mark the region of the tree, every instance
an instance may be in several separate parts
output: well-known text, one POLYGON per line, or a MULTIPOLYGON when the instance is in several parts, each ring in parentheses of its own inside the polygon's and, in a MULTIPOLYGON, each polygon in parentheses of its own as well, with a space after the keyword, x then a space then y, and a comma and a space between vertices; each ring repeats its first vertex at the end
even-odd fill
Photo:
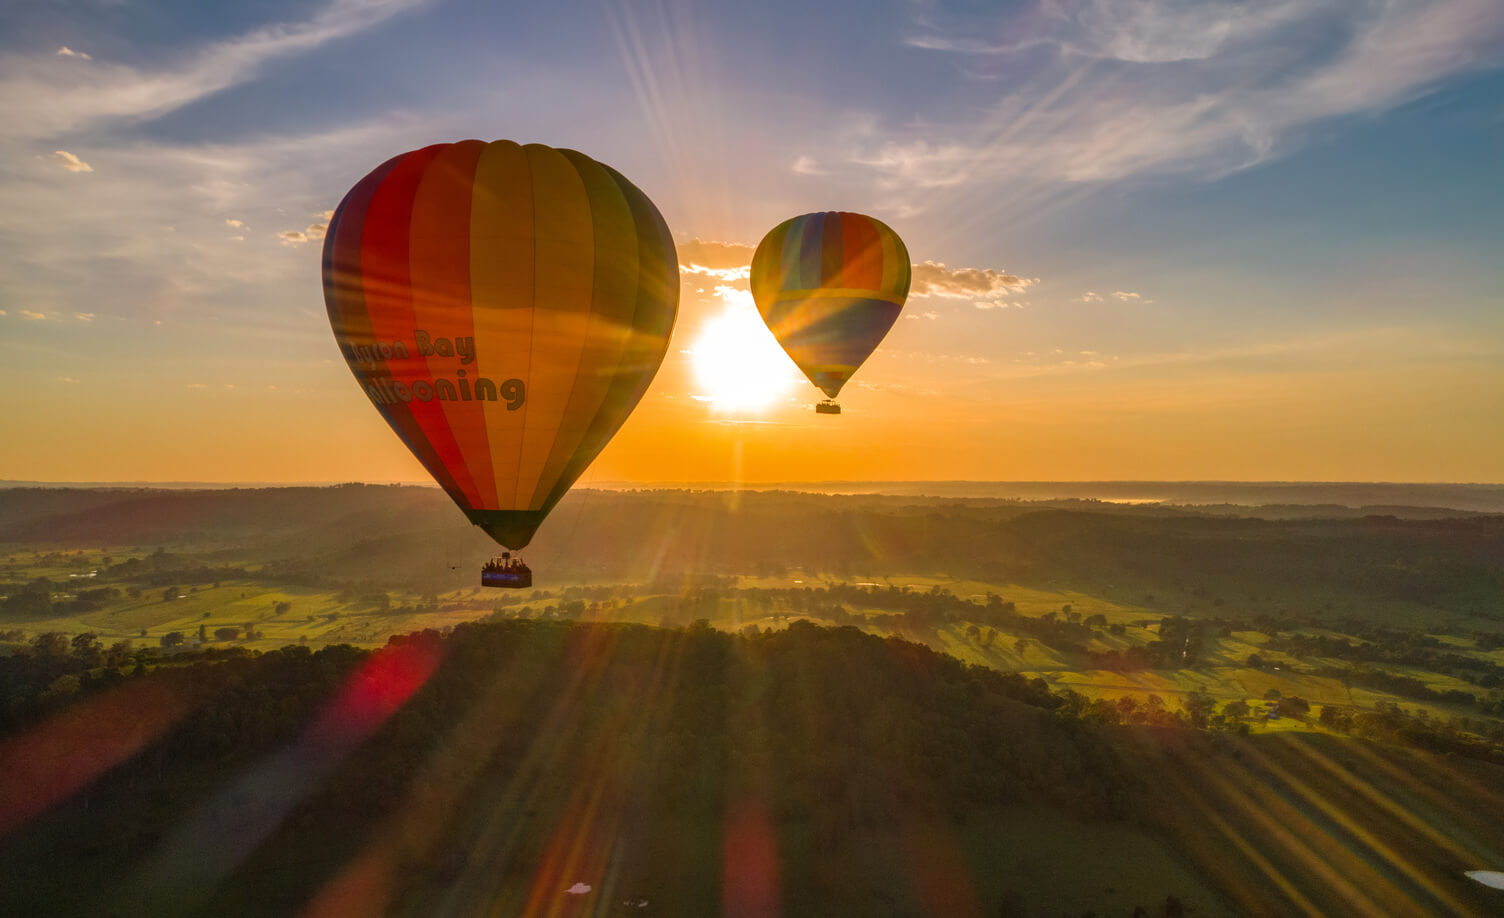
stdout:
POLYGON ((42 656, 53 657, 66 657, 69 653, 72 645, 67 635, 61 632, 46 632, 37 635, 31 642, 37 653, 42 656))
POLYGON ((216 639, 220 641, 233 641, 238 639, 240 635, 240 629, 236 627, 220 627, 214 632, 216 639))
POLYGON ((1227 703, 1223 708, 1222 713, 1224 717, 1235 720, 1245 718, 1249 716, 1252 711, 1246 702, 1242 700, 1235 700, 1227 703))
POLYGON ((274 610, 276 615, 280 616, 288 613, 291 609, 292 605, 290 601, 283 601, 277 603, 274 610))
POLYGON ((1275 688, 1270 688, 1265 692, 1263 696, 1265 700, 1273 700, 1277 701, 1281 699, 1282 695, 1281 691, 1275 688))
POLYGON ((106 655, 105 661, 106 665, 112 668, 121 668, 131 661, 134 649, 132 640, 126 639, 112 644, 106 655))
POLYGON ((185 637, 181 631, 174 631, 163 635, 160 640, 160 643, 163 648, 173 648, 181 646, 185 643, 185 637))
POLYGON ((172 601, 180 597, 182 594, 180 587, 174 585, 165 588, 162 595, 164 602, 172 601))
POLYGON ((1199 728, 1205 728, 1215 705, 1215 700, 1205 692, 1199 690, 1190 693, 1184 698, 1183 706, 1193 725, 1199 728))

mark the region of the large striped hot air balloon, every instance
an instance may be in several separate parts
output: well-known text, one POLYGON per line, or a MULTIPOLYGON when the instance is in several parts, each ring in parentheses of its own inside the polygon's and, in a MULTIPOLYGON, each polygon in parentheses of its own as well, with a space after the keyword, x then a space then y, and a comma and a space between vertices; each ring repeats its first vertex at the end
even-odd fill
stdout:
POLYGON ((760 313, 778 341, 799 368, 830 399, 815 406, 819 413, 840 413, 833 401, 844 384, 879 344, 898 317, 909 289, 911 270, 907 249, 901 239, 885 224, 869 216, 843 212, 808 213, 782 222, 764 237, 753 256, 750 278, 751 291, 760 313))
POLYGON ((647 197, 616 171, 578 152, 539 145, 469 140, 407 152, 379 166, 351 189, 332 218, 325 240, 323 270, 326 305, 334 335, 356 379, 386 421, 475 525, 513 551, 528 545, 540 523, 627 418, 662 362, 677 312, 679 289, 676 250, 663 218, 647 197))

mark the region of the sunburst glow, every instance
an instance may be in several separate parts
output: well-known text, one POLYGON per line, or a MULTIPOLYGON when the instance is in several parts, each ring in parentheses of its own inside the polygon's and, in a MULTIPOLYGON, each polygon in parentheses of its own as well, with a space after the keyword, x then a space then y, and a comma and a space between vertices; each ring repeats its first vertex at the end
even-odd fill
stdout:
POLYGON ((762 321, 746 291, 723 286, 716 291, 725 304, 721 312, 704 323, 689 349, 695 385, 694 398, 708 402, 719 412, 738 414, 763 414, 789 394, 797 379, 789 359, 762 321))

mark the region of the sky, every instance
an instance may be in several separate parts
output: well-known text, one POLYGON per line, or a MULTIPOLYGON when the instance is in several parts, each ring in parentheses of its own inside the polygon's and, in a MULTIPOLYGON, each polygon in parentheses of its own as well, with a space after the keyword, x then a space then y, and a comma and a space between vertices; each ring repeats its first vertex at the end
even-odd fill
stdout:
POLYGON ((391 155, 439 141, 504 138, 578 149, 617 168, 655 201, 673 232, 681 265, 681 307, 669 354, 641 404, 580 483, 865 480, 1271 480, 1504 481, 1504 8, 1495 0, 888 2, 483 2, 479 0, 270 0, 242 3, 68 0, 0 8, 0 479, 56 481, 416 481, 427 477, 357 388, 334 345, 323 306, 319 253, 328 215, 352 184, 391 155), (784 218, 821 209, 876 215, 902 235, 916 266, 903 317, 842 393, 839 418, 812 414, 819 394, 778 350, 747 293, 746 267, 758 239, 784 218))

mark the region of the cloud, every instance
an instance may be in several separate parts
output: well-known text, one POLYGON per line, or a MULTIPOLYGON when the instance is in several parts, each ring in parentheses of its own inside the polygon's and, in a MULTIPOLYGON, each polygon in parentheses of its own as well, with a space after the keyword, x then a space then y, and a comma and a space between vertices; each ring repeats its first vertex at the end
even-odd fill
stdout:
POLYGON ((881 183, 884 188, 914 187, 925 188, 943 188, 962 184, 972 177, 972 168, 977 162, 976 152, 958 143, 936 145, 922 139, 905 143, 890 141, 884 143, 873 152, 854 156, 853 160, 856 164, 869 167, 884 175, 881 183))
POLYGON ((1329 0, 1271 0, 1261 3, 1200 2, 1196 0, 1038 0, 995 12, 993 7, 936 0, 918 6, 923 26, 907 43, 964 59, 965 72, 1007 78, 970 84, 1004 87, 989 99, 968 100, 964 115, 935 115, 849 143, 849 162, 869 167, 886 186, 933 187, 1005 180, 1026 189, 1030 179, 1070 183, 1100 183, 1140 174, 1181 173, 1213 178, 1266 161, 1295 148, 1306 127, 1330 118, 1385 111, 1423 96, 1451 77, 1499 65, 1504 55, 1504 22, 1496 0, 1340 3, 1329 0))
POLYGON ((57 381, 64 383, 76 383, 79 381, 75 378, 66 376, 57 377, 57 381))
POLYGON ((304 230, 290 230, 278 232, 276 235, 281 241, 284 246, 297 246, 309 241, 324 238, 328 228, 328 223, 316 223, 308 225, 304 230))
POLYGON ((582 882, 577 882, 564 891, 566 894, 575 895, 582 895, 590 892, 592 888, 591 886, 582 882))
POLYGON ((326 224, 333 219, 334 214, 334 210, 326 210, 319 213, 320 218, 325 221, 326 224))
POLYGON ((933 32, 918 32, 905 38, 905 43, 919 48, 973 55, 1007 54, 1050 44, 1067 54, 1089 58, 1139 63, 1164 63, 1206 59, 1236 42, 1256 40, 1318 8, 1322 4, 1298 0, 1270 0, 1257 4, 1206 2, 1199 0, 1142 0, 1129 4, 1107 0, 1068 0, 1058 3, 1040 3, 1026 34, 995 41, 933 32))
POLYGON ((77 312, 74 314, 74 318, 79 321, 86 322, 92 322, 95 317, 95 313, 77 312))
POLYGON ((205 389, 207 388, 206 384, 196 382, 187 384, 187 388, 194 389, 205 389))
POLYGON ((904 319, 921 320, 934 320, 939 318, 939 314, 932 311, 926 311, 917 313, 909 312, 904 315, 904 319))
POLYGON ((73 50, 66 46, 62 46, 55 52, 56 56, 71 57, 86 60, 92 60, 91 55, 73 50))
POLYGON ((246 225, 242 220, 236 219, 227 219, 224 221, 226 226, 233 228, 242 228, 246 225))
POLYGON ((1112 295, 1121 301, 1147 304, 1155 302, 1151 299, 1145 298, 1139 293, 1119 290, 1114 292, 1112 295))
POLYGON ((63 150, 54 151, 53 157, 60 162, 67 171, 74 172, 93 172, 92 167, 74 154, 63 150))
POLYGON ((1095 302, 1103 302, 1103 297, 1095 292, 1093 291, 1087 291, 1075 301, 1084 303, 1095 302))
POLYGON ((23 309, 18 311, 18 315, 27 320, 44 320, 48 317, 43 313, 23 309))
POLYGON ((730 243, 694 238, 676 245, 681 266, 688 265, 699 265, 707 268, 718 269, 743 268, 749 266, 755 250, 755 246, 738 243, 730 243))
POLYGON ((1004 297, 1021 292, 1038 282, 1038 278, 1026 278, 996 270, 983 268, 951 268, 940 262, 927 261, 913 265, 910 295, 918 297, 937 297, 973 300, 973 305, 982 310, 1016 305, 1002 301, 1004 297))
POLYGON ((728 243, 695 238, 677 245, 680 274, 708 277, 727 284, 746 281, 750 273, 750 261, 755 250, 753 246, 737 243, 728 243))
POLYGON ((800 155, 795 161, 792 167, 793 172, 800 175, 819 176, 828 174, 828 170, 821 168, 816 160, 806 155, 800 155))
MULTIPOLYGON (((934 297, 971 300, 978 309, 998 308, 1018 304, 1003 301, 1004 297, 1021 292, 1038 282, 1038 278, 1026 278, 993 269, 952 268, 940 262, 926 261, 912 265, 910 295, 914 297, 934 297)), ((716 289, 717 295, 723 296, 734 287, 744 287, 750 273, 750 261, 756 249, 751 245, 695 239, 678 244, 680 274, 712 278, 722 283, 716 289)), ((924 312, 916 315, 932 319, 938 317, 938 313, 924 312)))
POLYGON ((294 53, 310 51, 330 41, 360 32, 421 4, 425 0, 333 0, 304 21, 276 23, 252 30, 233 38, 206 44, 172 67, 150 70, 101 62, 87 68, 71 68, 65 75, 32 59, 15 55, 0 57, 0 119, 13 139, 42 139, 70 131, 101 119, 145 119, 169 112, 255 77, 271 61, 294 53))

